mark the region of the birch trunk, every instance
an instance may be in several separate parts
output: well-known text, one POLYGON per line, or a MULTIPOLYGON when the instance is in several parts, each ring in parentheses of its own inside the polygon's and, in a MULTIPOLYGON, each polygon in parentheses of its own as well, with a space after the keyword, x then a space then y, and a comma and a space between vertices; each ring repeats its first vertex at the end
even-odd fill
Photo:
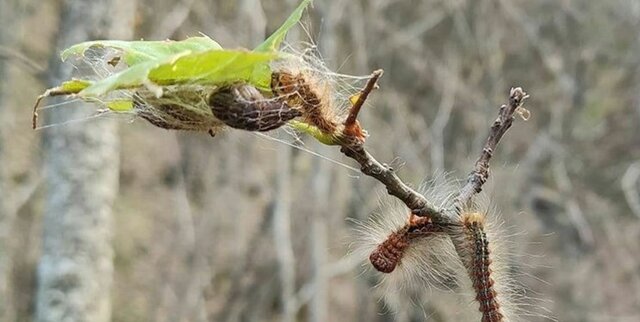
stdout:
MULTIPOLYGON (((7 178, 6 167, 2 166, 6 161, 7 156, 4 148, 7 137, 0 127, 0 321, 9 321, 14 319, 15 311, 13 307, 13 298, 11 292, 11 250, 10 236, 15 216, 9 209, 10 196, 7 178)), ((18 1, 0 1, 0 50, 5 51, 12 50, 15 38, 13 30, 14 26, 18 23, 21 18, 16 12, 20 5, 18 1)), ((0 57, 0 126, 4 125, 1 120, 6 120, 5 115, 6 111, 5 88, 7 84, 9 57, 0 57)))
MULTIPOLYGON (((111 321, 110 293, 112 282, 113 263, 111 207, 118 190, 119 148, 117 125, 113 119, 101 119, 53 127, 44 133, 44 159, 47 190, 43 229, 43 247, 38 269, 38 285, 36 303, 36 321, 111 321)), ((84 40, 102 38, 129 38, 135 2, 112 0, 87 1, 79 0, 67 0, 62 3, 59 35, 57 41, 58 50, 84 40), (107 33, 114 27, 116 32, 107 33)), ((74 105, 56 113, 47 123, 57 123, 83 117, 92 107, 82 103, 74 103, 74 105)), ((56 53, 51 64, 51 86, 71 77, 72 67, 68 64, 61 64, 56 53)))

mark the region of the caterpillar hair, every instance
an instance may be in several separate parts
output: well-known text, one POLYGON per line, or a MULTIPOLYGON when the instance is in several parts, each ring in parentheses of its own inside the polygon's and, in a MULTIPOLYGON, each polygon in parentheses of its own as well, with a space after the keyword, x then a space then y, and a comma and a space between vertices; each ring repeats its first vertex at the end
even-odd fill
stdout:
POLYGON ((498 298, 497 288, 493 262, 490 246, 495 242, 489 242, 485 226, 485 214, 477 212, 464 212, 461 217, 462 223, 456 227, 460 230, 451 235, 459 237, 453 240, 454 244, 471 280, 476 296, 475 298, 479 305, 479 310, 482 315, 481 322, 499 322, 504 321, 504 301, 498 298))
POLYGON ((326 92, 330 91, 328 87, 321 88, 320 84, 308 81, 308 77, 301 73, 295 74, 286 71, 274 72, 272 76, 271 86, 275 96, 282 97, 289 105, 300 107, 304 113, 304 117, 307 122, 316 126, 322 131, 326 133, 336 133, 338 129, 339 125, 331 111, 328 107, 330 103, 327 101, 326 92))

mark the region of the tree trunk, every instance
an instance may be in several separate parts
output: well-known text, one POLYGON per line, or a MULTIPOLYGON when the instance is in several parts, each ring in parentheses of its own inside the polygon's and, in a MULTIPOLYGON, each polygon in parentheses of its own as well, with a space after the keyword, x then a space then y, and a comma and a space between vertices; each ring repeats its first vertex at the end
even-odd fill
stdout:
MULTIPOLYGON (((9 195, 9 185, 7 179, 6 167, 0 166, 0 300, 0 321, 9 321, 14 319, 13 297, 11 295, 11 283, 10 276, 12 262, 11 257, 10 237, 15 216, 9 209, 9 203, 11 199, 9 195)), ((12 29, 19 21, 22 18, 17 14, 17 10, 20 6, 18 1, 0 0, 0 52, 7 52, 13 48, 15 38, 12 29)), ((5 119, 6 111, 5 89, 7 82, 9 57, 5 56, 0 56, 0 120, 5 119)), ((0 127, 0 165, 4 165, 7 157, 4 148, 6 140, 6 134, 0 127)))
MULTIPOLYGON (((111 207, 118 190, 119 144, 115 120, 103 118, 96 120, 55 127, 45 132, 44 157, 47 193, 44 217, 42 255, 38 267, 38 281, 36 321, 110 321, 111 315, 110 292, 112 281, 113 264, 111 207)), ((67 0, 62 3, 59 35, 57 41, 58 50, 85 40, 110 37, 119 38, 130 38, 134 2, 115 0, 67 0), (113 26, 117 32, 107 33, 113 26)), ((74 102, 74 106, 58 112, 50 120, 50 124, 83 117, 92 106, 74 102)), ((57 84, 62 80, 70 78, 73 68, 68 64, 61 64, 56 53, 51 65, 52 74, 51 85, 57 84)))

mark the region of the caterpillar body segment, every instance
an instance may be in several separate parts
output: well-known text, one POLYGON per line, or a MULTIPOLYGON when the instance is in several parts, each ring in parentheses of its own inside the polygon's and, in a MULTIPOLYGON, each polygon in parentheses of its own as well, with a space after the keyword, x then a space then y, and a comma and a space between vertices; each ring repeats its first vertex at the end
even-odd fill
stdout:
POLYGON ((480 314, 479 320, 483 322, 504 322, 527 321, 525 317, 534 315, 553 321, 554 319, 548 316, 548 312, 536 298, 532 297, 523 284, 515 278, 518 273, 520 266, 515 260, 510 245, 512 241, 497 211, 488 205, 487 196, 480 196, 480 202, 475 202, 471 207, 461 211, 457 216, 457 223, 448 227, 448 233, 455 248, 457 256, 464 267, 463 277, 466 288, 473 291, 473 299, 480 314))
POLYGON ((482 322, 499 322, 506 321, 501 306, 495 286, 496 282, 492 265, 492 257, 489 240, 485 228, 485 215, 478 212, 464 212, 461 217, 462 222, 456 227, 456 232, 451 235, 456 236, 453 241, 464 267, 465 267, 475 293, 475 299, 479 305, 479 310, 482 315, 482 322))
POLYGON ((409 224, 390 234, 385 241, 378 245, 374 251, 369 255, 369 260, 376 270, 383 273, 391 273, 400 263, 407 249, 415 239, 425 238, 435 233, 442 233, 444 228, 435 224, 428 218, 419 216, 418 220, 410 222, 409 224))
POLYGON ((239 84, 224 87, 213 93, 209 98, 209 104, 214 116, 232 128, 241 129, 249 131, 268 131, 276 129, 284 125, 289 121, 303 114, 298 110, 290 108, 287 102, 279 99, 266 99, 255 87, 239 84))
POLYGON ((286 101, 275 98, 267 98, 253 86, 240 83, 221 87, 199 87, 174 89, 170 87, 163 88, 159 97, 149 91, 138 91, 134 96, 134 113, 154 125, 166 129, 198 131, 214 133, 220 132, 223 128, 228 127, 250 131, 268 131, 276 129, 284 125, 289 121, 302 115, 301 111, 290 108, 286 101))

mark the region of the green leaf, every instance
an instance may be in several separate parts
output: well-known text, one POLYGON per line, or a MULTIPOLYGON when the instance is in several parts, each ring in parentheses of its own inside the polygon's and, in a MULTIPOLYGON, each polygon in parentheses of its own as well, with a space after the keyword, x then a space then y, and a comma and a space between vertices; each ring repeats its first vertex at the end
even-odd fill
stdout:
POLYGON ((326 133, 321 130, 313 125, 306 123, 294 120, 287 122, 291 127, 296 130, 310 135, 320 142, 326 145, 340 145, 339 139, 334 135, 326 133))
POLYGON ((133 101, 129 100, 113 100, 115 101, 106 102, 106 106, 111 110, 117 112, 125 112, 130 111, 134 108, 133 101))
POLYGON ((62 91, 64 92, 71 93, 77 93, 88 87, 92 84, 90 81, 78 79, 71 79, 73 80, 63 82, 58 88, 62 91))
POLYGON ((137 64, 125 70, 98 81, 81 91, 79 95, 86 98, 91 97, 99 97, 113 90, 135 88, 146 84, 166 86, 166 85, 185 84, 220 85, 233 82, 245 81, 263 90, 269 90, 271 73, 269 67, 270 62, 279 56, 273 53, 259 53, 235 50, 211 50, 192 54, 187 52, 155 60, 148 61, 137 64))
POLYGON ((188 83, 209 84, 215 85, 241 81, 249 83, 263 90, 270 90, 271 74, 269 64, 279 56, 274 53, 261 53, 233 50, 201 52, 183 56, 168 64, 163 64, 150 71, 148 78, 156 84, 163 85, 188 83))
POLYGON ((90 81, 75 79, 71 79, 73 80, 63 82, 60 86, 55 87, 47 89, 41 96, 42 97, 56 96, 77 94, 92 84, 90 81))
POLYGON ((172 56, 186 51, 195 52, 210 50, 223 49, 220 45, 209 37, 203 36, 199 37, 192 37, 182 41, 173 41, 169 40, 161 41, 132 41, 104 40, 84 42, 70 47, 64 50, 61 54, 62 59, 65 60, 71 56, 84 55, 85 51, 92 47, 97 47, 112 48, 123 52, 123 57, 126 64, 132 66, 144 62, 172 56))
POLYGON ((301 18, 305 8, 310 4, 312 0, 303 0, 300 4, 287 19, 271 36, 267 38, 264 42, 253 50, 259 52, 273 51, 277 51, 280 46, 282 42, 285 38, 287 33, 292 27, 298 23, 301 18))

